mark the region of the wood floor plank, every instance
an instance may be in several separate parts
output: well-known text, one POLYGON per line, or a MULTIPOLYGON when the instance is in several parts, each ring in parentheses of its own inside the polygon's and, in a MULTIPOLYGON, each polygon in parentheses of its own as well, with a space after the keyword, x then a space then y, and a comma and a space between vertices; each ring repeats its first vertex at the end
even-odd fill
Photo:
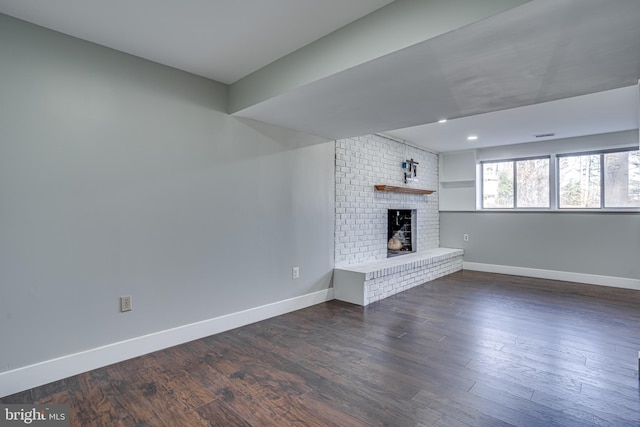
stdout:
POLYGON ((70 405, 71 426, 394 426, 604 426, 639 426, 640 406, 637 353, 640 348, 640 291, 594 286, 462 270, 365 307, 331 301, 82 374, 2 398, 0 403, 62 403, 70 405))
POLYGON ((556 411, 533 404, 526 400, 496 393, 482 396, 458 390, 451 390, 445 385, 440 385, 437 392, 433 390, 423 390, 413 399, 421 401, 431 402, 429 406, 440 411, 448 411, 454 418, 465 417, 470 417, 471 421, 470 425, 492 425, 543 426, 574 427, 581 427, 593 425, 556 411))
POLYGON ((638 419, 638 414, 640 414, 640 387, 635 396, 626 395, 615 389, 607 389, 594 386, 584 383, 580 393, 587 398, 589 403, 598 402, 596 403, 606 402, 606 403, 616 407, 621 406, 626 413, 629 409, 638 419))
POLYGON ((217 399, 196 409, 196 411, 202 419, 206 420, 208 426, 217 427, 251 427, 251 425, 240 415, 227 405, 224 401, 217 399))
POLYGON ((542 391, 536 390, 532 398, 532 402, 540 404, 548 408, 556 410, 576 419, 581 420, 585 423, 589 423, 597 425, 608 425, 618 427, 626 427, 637 426, 639 420, 635 411, 627 410, 621 406, 608 404, 599 399, 591 399, 583 394, 577 394, 563 398, 556 395, 548 394, 542 391))
MULTIPOLYGON (((448 417, 470 426, 508 426, 515 425, 498 418, 486 414, 475 405, 470 403, 469 399, 461 399, 457 396, 467 395, 467 392, 460 390, 452 391, 445 388, 446 393, 437 393, 429 389, 424 389, 414 397, 414 401, 448 417)), ((478 397, 476 400, 481 401, 478 397)))

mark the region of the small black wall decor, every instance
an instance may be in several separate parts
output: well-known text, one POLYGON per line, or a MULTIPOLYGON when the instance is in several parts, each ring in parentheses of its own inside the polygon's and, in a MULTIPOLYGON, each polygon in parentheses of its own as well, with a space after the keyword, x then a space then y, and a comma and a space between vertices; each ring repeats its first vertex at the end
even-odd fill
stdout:
POLYGON ((417 181, 417 165, 420 164, 412 159, 406 160, 402 163, 402 167, 404 171, 404 182, 407 183, 417 181))

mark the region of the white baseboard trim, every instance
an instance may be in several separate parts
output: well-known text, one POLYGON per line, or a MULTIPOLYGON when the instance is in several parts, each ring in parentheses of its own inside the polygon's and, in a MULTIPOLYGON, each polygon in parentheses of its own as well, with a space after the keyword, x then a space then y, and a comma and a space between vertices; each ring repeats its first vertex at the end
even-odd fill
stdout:
POLYGON ((640 280, 635 279, 607 276, 570 272, 539 269, 489 264, 470 262, 463 262, 463 270, 470 270, 503 274, 547 279, 573 282, 637 290, 640 290, 640 280))
POLYGON ((334 289, 330 288, 321 291, 268 304, 238 312, 134 338, 27 366, 0 373, 0 397, 6 396, 78 374, 153 352, 243 326, 334 299, 334 289))

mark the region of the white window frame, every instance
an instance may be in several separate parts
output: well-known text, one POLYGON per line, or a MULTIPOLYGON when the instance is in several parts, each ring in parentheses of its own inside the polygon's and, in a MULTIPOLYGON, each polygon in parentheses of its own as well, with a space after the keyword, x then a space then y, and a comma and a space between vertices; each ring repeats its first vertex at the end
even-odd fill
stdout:
POLYGON ((556 205, 558 210, 565 211, 638 211, 640 208, 636 207, 609 207, 605 206, 605 194, 606 190, 605 181, 605 163, 604 158, 606 154, 627 152, 632 151, 639 151, 639 147, 627 147, 625 148, 596 150, 581 152, 557 154, 555 158, 585 156, 594 155, 598 155, 600 164, 600 207, 594 208, 563 208, 559 206, 560 189, 559 188, 559 161, 556 160, 555 165, 555 173, 557 182, 556 185, 556 205))
POLYGON ((553 175, 552 168, 553 170, 552 155, 543 155, 541 156, 532 156, 526 157, 495 160, 484 160, 480 162, 479 173, 479 188, 480 192, 479 197, 480 206, 481 210, 494 211, 505 210, 509 211, 522 210, 533 211, 548 210, 552 207, 553 203, 551 196, 551 187, 553 183, 551 177, 553 175), (549 207, 518 207, 517 202, 518 183, 517 180, 517 161, 537 160, 540 159, 549 159, 549 186, 550 190, 549 207), (491 163, 513 163, 513 208, 489 208, 484 206, 484 170, 483 165, 491 163))
POLYGON ((524 211, 585 212, 640 212, 640 208, 636 207, 605 207, 605 185, 604 154, 632 151, 639 151, 639 147, 635 146, 628 146, 617 148, 561 153, 545 155, 518 157, 510 158, 486 159, 479 162, 477 170, 477 202, 478 210, 491 212, 498 211, 505 211, 509 212, 524 211), (559 158, 577 156, 583 156, 586 155, 599 155, 601 172, 600 181, 600 208, 559 208, 559 202, 560 193, 559 184, 559 158), (525 160, 542 159, 549 159, 549 208, 537 208, 533 207, 521 208, 517 206, 517 171, 516 162, 525 160), (514 208, 490 208, 484 207, 484 188, 483 164, 490 163, 501 163, 504 162, 513 162, 514 166, 514 208))

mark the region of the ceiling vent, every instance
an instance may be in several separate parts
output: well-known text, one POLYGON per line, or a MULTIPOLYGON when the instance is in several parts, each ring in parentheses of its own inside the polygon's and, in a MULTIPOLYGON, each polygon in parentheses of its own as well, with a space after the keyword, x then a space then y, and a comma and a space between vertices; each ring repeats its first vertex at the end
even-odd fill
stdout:
POLYGON ((541 134, 533 135, 537 138, 543 138, 555 136, 555 133, 544 133, 546 134, 541 134))

